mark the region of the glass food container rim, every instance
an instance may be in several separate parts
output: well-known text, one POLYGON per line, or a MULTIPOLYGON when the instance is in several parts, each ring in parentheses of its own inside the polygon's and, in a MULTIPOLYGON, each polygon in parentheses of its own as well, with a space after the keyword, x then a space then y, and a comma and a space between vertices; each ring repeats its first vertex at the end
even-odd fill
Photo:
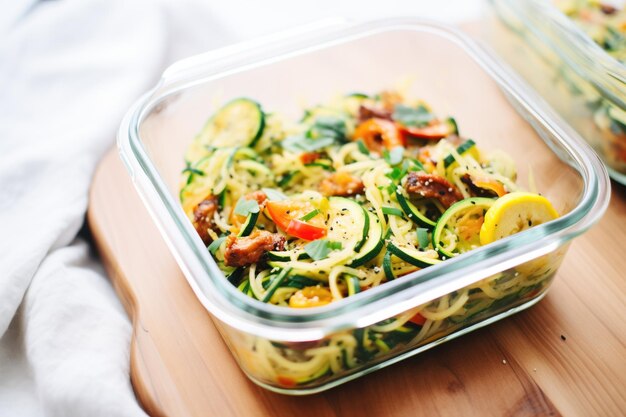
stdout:
MULTIPOLYGON (((183 60, 167 69, 159 83, 135 103, 127 113, 120 127, 118 141, 120 155, 142 199, 200 302, 216 317, 230 326, 250 334, 287 341, 316 340, 336 331, 367 326, 401 313, 518 264, 550 252, 586 230, 602 216, 608 204, 611 185, 605 167, 589 146, 513 73, 465 34, 445 24, 417 18, 388 18, 360 23, 347 23, 296 33, 288 32, 266 39, 238 44, 183 60), (390 31, 398 30, 426 32, 444 37, 463 49, 498 85, 503 92, 557 138, 558 143, 576 163, 574 167, 583 178, 584 187, 578 205, 567 214, 555 220, 464 254, 437 265, 415 272, 335 303, 311 309, 292 309, 266 304, 244 295, 228 282, 206 249, 199 241, 193 228, 152 163, 139 137, 139 128, 144 119, 165 100, 186 89, 204 82, 326 48, 390 31)), ((544 140, 555 152, 554 145, 544 140)))
MULTIPOLYGON (((516 16, 522 16, 525 26, 538 38, 545 43, 574 71, 581 77, 591 83, 605 99, 626 110, 626 64, 622 63, 605 51, 580 27, 548 0, 527 0, 523 1, 505 0, 507 5, 516 16), (546 34, 545 29, 549 23, 552 29, 558 28, 558 37, 565 42, 566 47, 558 47, 546 34), (538 25, 531 16, 540 16, 542 20, 538 25), (525 10, 524 5, 530 3, 533 10, 525 10)), ((501 2, 497 0, 489 0, 492 4, 501 2)))

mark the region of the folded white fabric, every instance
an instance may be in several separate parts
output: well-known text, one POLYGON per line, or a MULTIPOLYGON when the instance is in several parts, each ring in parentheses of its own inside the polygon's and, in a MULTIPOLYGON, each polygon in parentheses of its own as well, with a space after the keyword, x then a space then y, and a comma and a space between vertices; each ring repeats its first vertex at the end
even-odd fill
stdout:
MULTIPOLYGON (((101 271, 93 268, 83 244, 66 247, 75 237, 82 223, 87 204, 87 192, 96 163, 114 139, 114 133, 125 108, 154 81, 164 64, 166 32, 162 13, 145 1, 66 1, 40 3, 33 7, 5 33, 0 44, 0 218, 0 334, 4 333, 23 299, 21 322, 15 325, 25 331, 13 336, 23 337, 27 362, 32 369, 35 391, 45 415, 58 416, 112 415, 133 416, 143 415, 132 394, 128 376, 128 345, 130 327, 101 271)), ((0 404, 0 415, 24 415, 11 400, 12 382, 3 380, 0 384, 8 391, 1 398, 7 404, 0 404)), ((1 363, 0 367, 9 369, 13 363, 1 363)))
POLYGON ((0 288, 0 416, 139 416, 144 414, 136 402, 129 383, 128 360, 130 324, 102 271, 90 258, 84 242, 73 242, 84 220, 89 186, 98 160, 113 145, 117 128, 125 111, 136 98, 154 84, 167 63, 181 56, 224 44, 225 36, 216 25, 207 31, 205 24, 211 21, 205 9, 192 3, 142 0, 64 0, 52 2, 23 1, 13 7, 13 18, 0 21, 0 85, 0 288), (12 330, 5 334, 12 320, 12 330))

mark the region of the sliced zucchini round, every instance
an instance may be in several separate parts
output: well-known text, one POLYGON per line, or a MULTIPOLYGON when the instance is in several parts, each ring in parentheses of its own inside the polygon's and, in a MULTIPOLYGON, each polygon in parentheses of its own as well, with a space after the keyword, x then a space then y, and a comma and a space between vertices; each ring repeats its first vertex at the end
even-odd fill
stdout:
POLYGON ((430 219, 422 213, 420 212, 418 208, 414 205, 405 197, 400 189, 396 189, 396 198, 399 204, 404 212, 408 218, 418 225, 431 229, 436 226, 436 222, 430 219))
POLYGON ((432 240, 433 246, 441 256, 450 258, 466 251, 476 246, 480 246, 480 229, 484 220, 484 216, 487 210, 493 205, 496 200, 490 198, 478 197, 475 197, 462 200, 454 204, 445 211, 437 223, 432 234, 432 240), (443 241, 446 230, 455 235, 458 239, 455 243, 454 248, 449 249, 443 241), (465 227, 466 230, 459 230, 458 225, 458 221, 465 218, 464 222, 469 222, 465 227), (477 228, 476 233, 472 234, 472 227, 477 228))
POLYGON ((406 262, 420 268, 425 268, 436 264, 442 262, 440 259, 430 257, 427 253, 423 252, 411 247, 407 246, 400 246, 390 241, 387 245, 387 249, 391 254, 396 256, 406 262))
POLYGON ((328 221, 328 230, 327 239, 333 241, 338 241, 344 243, 344 247, 350 247, 355 251, 361 248, 367 238, 370 225, 370 220, 367 216, 367 212, 355 201, 342 197, 330 197, 328 200, 330 217, 328 221), (344 219, 353 220, 354 221, 345 221, 344 219))
POLYGON ((216 148, 253 146, 261 136, 263 132, 265 124, 265 117, 260 105, 256 102, 247 98, 238 98, 229 102, 219 109, 207 122, 195 140, 199 144, 206 147, 216 148))
POLYGON ((352 267, 356 267, 364 264, 375 258, 381 251, 384 245, 382 224, 377 216, 363 209, 363 211, 369 219, 368 224, 369 224, 367 236, 364 244, 360 246, 360 248, 354 256, 352 260, 348 265, 352 267))

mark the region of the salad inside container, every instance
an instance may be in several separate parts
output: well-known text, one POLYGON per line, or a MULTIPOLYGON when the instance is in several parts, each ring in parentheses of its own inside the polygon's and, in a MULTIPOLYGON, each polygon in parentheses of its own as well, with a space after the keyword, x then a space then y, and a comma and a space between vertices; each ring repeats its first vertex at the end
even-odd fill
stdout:
MULTIPOLYGON (((138 189, 201 303, 217 318, 216 323, 243 370, 258 384, 283 393, 302 394, 321 391, 419 352, 532 305, 544 296, 566 251, 567 243, 597 220, 608 204, 608 183, 605 170, 588 146, 512 74, 465 36, 445 26, 408 19, 374 22, 292 37, 287 41, 210 54, 177 65, 166 73, 162 82, 135 105, 121 126, 118 144, 138 189), (360 185, 349 185, 351 196, 314 196, 329 207, 297 207, 298 217, 288 216, 288 223, 279 220, 290 208, 276 204, 263 229, 257 230, 262 205, 272 199, 266 190, 262 203, 241 193, 211 202, 224 209, 228 203, 241 222, 229 234, 200 236, 193 214, 205 198, 183 207, 195 194, 185 187, 217 172, 217 165, 197 165, 223 153, 244 162, 250 184, 265 174, 284 181, 285 173, 271 172, 279 165, 257 157, 256 137, 244 144, 229 136, 216 142, 216 119, 234 124, 234 131, 250 132, 261 128, 245 117, 261 113, 264 123, 269 122, 266 112, 297 121, 304 107, 316 109, 341 92, 368 92, 351 98, 378 102, 375 95, 394 85, 419 102, 396 102, 409 116, 419 113, 430 120, 416 129, 434 126, 447 129, 439 140, 459 136, 459 142, 448 146, 434 165, 459 165, 472 142, 484 149, 498 149, 515 160, 515 182, 502 186, 505 194, 521 189, 539 191, 557 214, 534 227, 462 250, 439 244, 434 225, 413 223, 406 208, 416 202, 399 203, 402 196, 410 198, 406 182, 428 170, 407 167, 388 201, 373 209, 352 192, 360 185), (254 231, 272 233, 310 243, 291 245, 287 256, 273 244, 254 263, 221 262, 212 256, 230 239, 249 238, 254 231), (350 269, 380 267, 381 285, 363 285, 364 273, 341 273, 332 277, 324 271, 302 270, 302 264, 322 261, 341 251, 351 254, 350 269), (279 289, 295 292, 281 301, 288 305, 295 294, 310 300, 304 288, 324 288, 334 296, 329 280, 335 280, 334 292, 342 299, 306 308, 293 308, 270 302, 279 289), (326 238, 314 239, 316 219, 324 211, 338 220, 343 212, 356 212, 342 232, 353 233, 345 240, 333 236, 326 221, 326 238), (412 229, 410 241, 393 243, 388 225, 394 221, 412 229), (382 244, 388 251, 382 249, 359 265, 351 264, 366 245, 372 253, 382 244), (289 228, 292 219, 310 226, 307 235, 289 228), (411 265, 412 270, 394 273, 394 265, 411 265), (233 278, 225 268, 245 268, 233 278), (365 219, 369 219, 368 233, 363 233, 365 219), (410 263, 427 251, 429 256, 410 263), (266 274, 258 278, 257 267, 266 274), (483 299, 475 294, 492 294, 483 299)), ((406 141, 378 149, 380 138, 374 136, 368 148, 367 130, 362 131, 364 150, 354 141, 337 146, 351 146, 369 158, 351 162, 385 166, 381 176, 394 181, 394 166, 412 157, 406 141)), ((463 195, 444 207, 437 220, 455 204, 481 201, 491 207, 500 188, 485 196, 463 195)), ((339 167, 328 153, 310 160, 329 179, 339 167)), ((297 138, 313 126, 338 131, 316 118, 291 132, 297 138)), ((278 192, 290 197, 315 190, 289 189, 288 180, 278 192)), ((433 138, 414 137, 421 149, 433 138)), ((311 138, 292 139, 294 147, 311 138)), ((224 165, 228 177, 236 164, 224 165)), ((349 117, 344 119, 344 134, 347 138, 349 117)))

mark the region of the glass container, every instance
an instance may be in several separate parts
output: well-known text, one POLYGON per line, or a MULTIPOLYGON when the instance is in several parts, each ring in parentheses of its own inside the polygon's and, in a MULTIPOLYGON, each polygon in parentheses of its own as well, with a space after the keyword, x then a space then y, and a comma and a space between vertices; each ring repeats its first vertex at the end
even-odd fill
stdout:
POLYGON ((288 394, 307 394, 322 391, 413 355, 529 307, 544 297, 565 255, 569 242, 599 220, 609 201, 610 183, 604 166, 591 148, 530 89, 491 55, 463 34, 444 25, 412 19, 394 19, 358 24, 341 24, 294 32, 231 47, 181 61, 165 71, 158 85, 135 103, 122 122, 118 139, 119 152, 139 193, 200 302, 212 314, 215 323, 243 371, 256 383, 271 390, 288 394), (293 309, 265 304, 242 294, 226 280, 179 205, 178 190, 184 152, 208 117, 227 100, 241 96, 253 97, 266 108, 296 117, 301 111, 301 103, 313 104, 326 101, 335 94, 353 91, 377 92, 400 84, 409 85, 407 96, 425 99, 438 113, 454 115, 464 135, 473 137, 483 149, 501 149, 514 157, 518 166, 518 182, 547 196, 562 216, 557 219, 326 306, 307 309, 293 309), (409 326, 407 321, 419 311, 427 320, 420 326, 409 326))

